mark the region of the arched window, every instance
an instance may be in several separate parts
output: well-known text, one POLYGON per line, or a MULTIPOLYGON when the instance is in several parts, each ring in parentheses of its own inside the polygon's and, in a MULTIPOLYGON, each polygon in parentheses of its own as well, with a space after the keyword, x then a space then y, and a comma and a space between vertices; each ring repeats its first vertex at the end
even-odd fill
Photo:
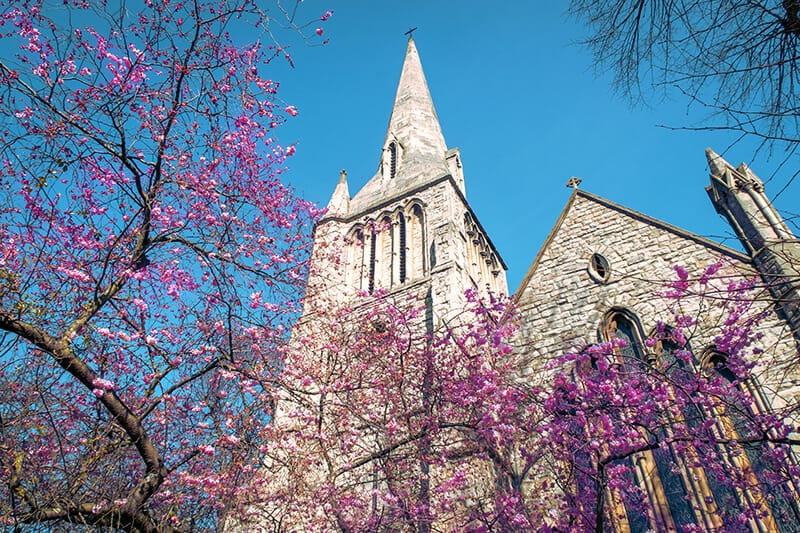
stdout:
POLYGON ((396 175, 397 167, 397 145, 395 142, 391 142, 388 147, 389 153, 389 177, 393 179, 396 175))
POLYGON ((758 422, 759 408, 755 399, 759 397, 758 387, 753 378, 742 379, 729 365, 727 355, 713 349, 706 356, 705 366, 712 376, 716 376, 729 386, 731 392, 718 400, 715 413, 720 419, 724 437, 734 439, 736 444, 728 445, 727 453, 731 461, 744 470, 744 477, 750 488, 746 504, 755 506, 757 514, 768 514, 762 520, 769 529, 775 528, 782 533, 800 532, 800 509, 795 488, 787 478, 782 479, 775 465, 778 461, 782 466, 794 461, 787 449, 772 444, 766 439, 758 422), (744 458, 737 450, 739 446, 744 452, 744 458))
MULTIPOLYGON (((649 450, 637 453, 631 459, 637 482, 647 495, 653 516, 648 518, 640 509, 624 506, 630 531, 646 531, 651 529, 650 519, 655 520, 656 530, 682 528, 696 523, 696 518, 691 503, 691 487, 687 485, 687 473, 678 470, 674 466, 682 463, 671 447, 659 445, 649 450)), ((637 319, 629 312, 622 310, 615 310, 608 315, 603 330, 605 340, 618 339, 623 341, 617 349, 618 355, 625 370, 622 374, 623 378, 633 380, 650 374, 653 370, 652 365, 659 364, 653 354, 646 349, 642 332, 637 319)), ((662 443, 668 441, 667 424, 661 424, 648 429, 650 435, 643 435, 647 440, 662 443)), ((663 416, 668 417, 666 411, 663 416)))
POLYGON ((800 532, 800 509, 797 490, 789 476, 780 477, 793 460, 788 448, 770 442, 768 430, 759 421, 759 410, 767 408, 752 377, 744 379, 724 354, 712 351, 698 363, 688 342, 668 328, 658 330, 652 341, 645 343, 640 324, 633 313, 617 308, 606 315, 600 330, 602 340, 618 339, 614 349, 617 364, 601 366, 595 355, 575 372, 583 379, 600 379, 604 374, 617 383, 640 382, 634 385, 639 394, 650 392, 659 398, 654 420, 638 419, 625 403, 610 402, 599 410, 606 419, 619 419, 623 429, 635 421, 645 445, 635 453, 610 464, 627 467, 621 471, 633 486, 637 486, 647 498, 647 511, 643 511, 635 493, 607 488, 607 517, 617 529, 635 531, 679 531, 694 527, 704 530, 740 529, 742 516, 749 516, 749 526, 760 532, 800 532), (698 375, 704 367, 703 386, 698 389, 698 375))
POLYGON ((415 203, 411 209, 407 231, 408 237, 410 241, 407 247, 408 256, 407 267, 407 275, 411 280, 425 275, 427 271, 426 250, 426 235, 425 220, 423 210, 420 205, 415 203))
POLYGON ((406 262, 407 256, 406 227, 405 216, 401 211, 398 216, 399 247, 399 281, 401 284, 406 282, 406 262))
POLYGON ((345 282, 347 286, 357 289, 363 289, 364 267, 366 263, 366 249, 363 229, 358 226, 351 230, 347 242, 347 250, 345 277, 345 282))
POLYGON ((369 268, 368 269, 368 291, 371 295, 374 291, 375 287, 376 265, 376 240, 376 236, 374 228, 370 236, 369 268))
POLYGON ((397 241, 391 216, 385 215, 381 220, 379 225, 376 229, 376 236, 379 248, 376 259, 376 286, 388 289, 394 284, 396 272, 396 266, 395 262, 397 241))

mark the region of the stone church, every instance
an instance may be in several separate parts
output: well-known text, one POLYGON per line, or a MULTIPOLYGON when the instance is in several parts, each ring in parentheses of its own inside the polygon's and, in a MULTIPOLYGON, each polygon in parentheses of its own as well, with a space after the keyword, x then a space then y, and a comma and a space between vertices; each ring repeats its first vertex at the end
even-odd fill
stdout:
MULTIPOLYGON (((733 166, 709 149, 706 153, 711 175, 706 189, 713 207, 726 218, 743 245, 743 253, 580 189, 573 178, 573 192, 541 249, 537 253, 519 288, 513 292, 522 323, 515 344, 529 363, 519 372, 529 380, 543 379, 547 362, 555 355, 616 336, 640 344, 660 320, 669 320, 668 304, 653 295, 675 275, 674 265, 682 265, 694 277, 710 264, 719 263, 721 276, 760 276, 770 293, 760 304, 772 314, 764 321, 762 341, 776 357, 760 373, 767 404, 797 403, 800 392, 795 370, 787 370, 797 360, 800 335, 800 245, 765 193, 763 183, 746 165, 733 166)), ((315 233, 315 258, 322 247, 331 246, 341 251, 340 267, 334 271, 312 271, 305 314, 313 313, 322 293, 342 303, 379 291, 398 297, 407 294, 426 299, 428 328, 435 327, 464 308, 467 288, 508 294, 504 261, 467 201, 467 182, 459 151, 446 145, 413 38, 409 42, 376 174, 352 197, 344 170, 315 233)), ((637 462, 636 475, 651 500, 652 512, 642 522, 623 515, 613 529, 621 531, 681 531, 682 526, 693 524, 701 530, 715 531, 721 524, 697 475, 677 478, 683 504, 670 503, 668 482, 650 453, 637 462), (678 509, 688 501, 691 508, 678 509)), ((767 506, 761 519, 748 522, 749 531, 797 531, 799 518, 780 518, 777 511, 767 506)), ((701 332, 691 341, 698 360, 713 352, 713 335, 701 332)))

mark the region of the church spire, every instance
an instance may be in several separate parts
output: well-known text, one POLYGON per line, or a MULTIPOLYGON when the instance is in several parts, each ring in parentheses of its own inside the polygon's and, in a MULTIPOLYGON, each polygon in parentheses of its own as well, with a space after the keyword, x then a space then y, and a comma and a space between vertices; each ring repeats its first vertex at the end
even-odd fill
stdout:
POLYGON ((385 145, 388 146, 394 140, 398 141, 407 156, 426 155, 443 158, 447 148, 435 110, 413 37, 409 37, 406 53, 387 131, 385 145))
POLYGON ((710 148, 706 148, 705 152, 710 171, 712 176, 716 176, 720 179, 725 179, 726 170, 734 170, 734 167, 718 154, 710 148))
POLYGON ((419 55, 413 38, 409 37, 406 52, 383 146, 377 172, 350 201, 350 213, 358 213, 369 209, 390 198, 395 197, 449 175, 453 178, 460 190, 464 192, 463 176, 458 149, 448 151, 423 70, 419 55))

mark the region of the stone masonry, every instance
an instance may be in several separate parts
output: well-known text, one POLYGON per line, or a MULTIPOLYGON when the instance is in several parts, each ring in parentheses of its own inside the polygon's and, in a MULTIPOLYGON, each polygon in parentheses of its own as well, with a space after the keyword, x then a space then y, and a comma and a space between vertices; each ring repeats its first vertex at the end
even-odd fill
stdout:
MULTIPOLYGON (((758 294, 753 309, 769 316, 761 322, 761 354, 756 368, 766 400, 775 406, 800 400, 800 384, 796 369, 800 331, 800 245, 765 196, 762 183, 745 166, 734 168, 710 150, 711 185, 707 188, 715 208, 727 217, 748 252, 742 253, 576 188, 513 298, 519 307, 520 329, 514 345, 527 362, 520 372, 522 379, 545 384, 550 376, 547 363, 560 355, 598 342, 608 314, 622 310, 635 316, 646 336, 661 322, 669 324, 674 316, 670 300, 659 295, 676 276, 675 266, 684 267, 696 281, 710 264, 721 264, 717 279, 730 280, 760 277, 770 289, 758 294)), ((394 301, 412 297, 426 306, 425 326, 430 332, 464 310, 466 289, 507 293, 505 264, 467 202, 465 181, 458 148, 447 149, 413 38, 409 42, 376 174, 351 198, 344 170, 323 216, 317 225, 308 292, 299 328, 312 326, 315 314, 334 306, 354 305, 353 321, 360 320, 369 295, 385 294, 394 301)), ((709 285, 704 296, 684 302, 683 313, 701 315, 701 323, 689 341, 696 357, 714 347, 714 331, 723 313, 705 300, 726 294, 724 281, 709 285)))
MULTIPOLYGON (((603 316, 612 309, 626 309, 639 318, 645 334, 650 334, 659 320, 669 323, 673 315, 669 308, 670 301, 660 295, 667 283, 676 279, 674 266, 682 266, 689 271, 690 279, 698 279, 709 265, 720 262, 723 266, 717 275, 722 278, 752 277, 757 274, 749 256, 581 190, 576 189, 516 294, 522 325, 517 339, 518 349, 525 353, 530 363, 524 373, 532 379, 547 380, 544 365, 553 358, 599 341, 603 316), (590 263, 593 253, 607 258, 610 273, 607 280, 601 281, 592 276, 590 263)), ((762 378, 771 371, 776 377, 761 385, 788 399, 798 400, 797 380, 786 378, 778 369, 795 362, 797 349, 787 332, 787 324, 774 316, 763 323, 763 345, 771 350, 765 352, 765 368, 757 369, 762 378), (784 364, 775 367, 776 359, 784 364)), ((700 328, 692 341, 696 355, 713 344, 714 326, 721 317, 706 311, 703 315, 705 328, 700 328)), ((755 303, 762 308, 771 305, 769 300, 755 303)), ((693 308, 684 308, 685 313, 692 314, 693 308)))

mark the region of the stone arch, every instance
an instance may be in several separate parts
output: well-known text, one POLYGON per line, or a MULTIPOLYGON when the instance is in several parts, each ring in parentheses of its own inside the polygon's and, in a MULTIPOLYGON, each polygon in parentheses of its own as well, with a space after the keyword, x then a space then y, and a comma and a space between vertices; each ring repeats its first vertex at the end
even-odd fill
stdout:
POLYGON ((345 262, 345 282, 346 286, 355 288, 357 290, 366 290, 364 282, 366 273, 368 241, 365 231, 364 226, 360 224, 355 224, 347 234, 346 241, 347 244, 345 262))
POLYGON ((380 168, 382 176, 389 179, 394 179, 397 175, 401 165, 404 149, 401 143, 392 135, 387 141, 384 147, 381 162, 380 168))
POLYGON ((427 246, 426 217, 423 203, 418 200, 412 200, 405 207, 403 213, 405 220, 405 247, 405 264, 406 280, 412 280, 422 277, 428 273, 427 246))
POLYGON ((382 214, 374 230, 374 234, 377 250, 375 262, 376 276, 376 286, 382 288, 388 289, 393 285, 395 270, 396 272, 395 258, 396 236, 395 236, 393 215, 387 212, 382 214))

